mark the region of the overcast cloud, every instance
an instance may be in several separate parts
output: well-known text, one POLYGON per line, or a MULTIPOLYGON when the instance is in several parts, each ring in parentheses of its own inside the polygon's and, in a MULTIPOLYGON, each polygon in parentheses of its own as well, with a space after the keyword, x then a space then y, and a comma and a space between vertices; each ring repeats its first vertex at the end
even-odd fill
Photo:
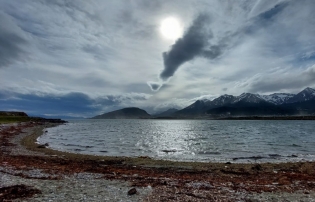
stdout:
POLYGON ((260 93, 265 94, 276 92, 290 92, 295 93, 306 87, 315 87, 315 0, 243 0, 239 1, 229 0, 200 0, 196 1, 184 0, 167 1, 161 0, 130 0, 104 1, 100 0, 84 1, 15 0, 11 1, 0 0, 0 110, 22 110, 32 114, 57 116, 62 115, 76 117, 80 116, 87 117, 129 106, 141 107, 152 113, 171 107, 182 108, 198 99, 213 98, 222 94, 238 95, 244 92, 260 93), (183 35, 178 40, 169 40, 163 37, 159 30, 161 21, 170 16, 177 18, 184 30, 183 35))

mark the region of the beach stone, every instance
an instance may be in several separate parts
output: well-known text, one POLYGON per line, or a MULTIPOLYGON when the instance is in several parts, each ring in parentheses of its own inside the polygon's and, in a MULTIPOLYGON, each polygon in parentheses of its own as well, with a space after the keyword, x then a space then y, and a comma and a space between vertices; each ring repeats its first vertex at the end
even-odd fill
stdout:
POLYGON ((38 148, 45 148, 49 146, 49 144, 47 143, 43 144, 40 145, 36 147, 38 148))
POLYGON ((128 195, 133 195, 137 193, 137 192, 136 188, 133 188, 128 191, 128 195))
POLYGON ((252 170, 261 171, 262 170, 262 166, 259 164, 257 164, 251 168, 252 170))
POLYGON ((23 185, 16 185, 5 187, 0 188, 0 201, 9 201, 20 198, 26 198, 31 197, 36 194, 41 194, 41 191, 37 189, 21 184, 23 185))

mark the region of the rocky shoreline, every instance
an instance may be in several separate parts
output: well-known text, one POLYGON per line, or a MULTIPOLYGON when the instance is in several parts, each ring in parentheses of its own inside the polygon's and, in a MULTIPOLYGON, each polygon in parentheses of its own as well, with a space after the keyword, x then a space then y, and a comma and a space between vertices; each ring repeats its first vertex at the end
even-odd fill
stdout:
POLYGON ((57 151, 35 144, 36 140, 46 128, 55 126, 61 123, 41 122, 31 122, 0 125, 0 201, 52 201, 157 201, 286 201, 315 201, 315 162, 282 163, 274 164, 269 163, 259 164, 209 163, 185 162, 179 162, 156 160, 144 156, 136 158, 83 155, 57 151), (135 191, 128 196, 128 192, 134 187, 135 191))

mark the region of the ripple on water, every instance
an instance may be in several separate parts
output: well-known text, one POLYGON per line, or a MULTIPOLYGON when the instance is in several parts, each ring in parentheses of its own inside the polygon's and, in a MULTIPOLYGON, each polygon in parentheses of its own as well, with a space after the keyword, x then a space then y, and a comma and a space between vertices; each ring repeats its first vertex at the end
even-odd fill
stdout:
POLYGON ((315 143, 314 139, 315 133, 313 122, 301 121, 226 121, 207 120, 203 121, 190 120, 82 120, 80 121, 73 121, 68 124, 52 128, 47 128, 48 132, 44 134, 38 139, 39 143, 49 143, 50 147, 59 150, 71 152, 76 152, 89 154, 95 152, 106 155, 131 156, 147 156, 162 159, 166 159, 187 161, 191 160, 196 161, 207 161, 211 160, 220 161, 230 161, 235 158, 238 161, 254 161, 258 160, 262 162, 296 160, 303 159, 310 160, 314 160, 315 152, 315 143))
POLYGON ((219 155, 222 153, 218 152, 214 152, 206 151, 201 151, 199 152, 198 153, 198 154, 205 155, 219 155))

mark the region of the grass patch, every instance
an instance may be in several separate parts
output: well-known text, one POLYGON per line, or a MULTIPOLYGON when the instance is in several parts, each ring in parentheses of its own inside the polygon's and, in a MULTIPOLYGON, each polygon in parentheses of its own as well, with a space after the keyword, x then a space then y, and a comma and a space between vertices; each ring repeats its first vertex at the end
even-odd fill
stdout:
POLYGON ((32 120, 32 118, 31 117, 23 116, 0 116, 0 124, 5 123, 11 123, 20 122, 24 122, 32 120))

